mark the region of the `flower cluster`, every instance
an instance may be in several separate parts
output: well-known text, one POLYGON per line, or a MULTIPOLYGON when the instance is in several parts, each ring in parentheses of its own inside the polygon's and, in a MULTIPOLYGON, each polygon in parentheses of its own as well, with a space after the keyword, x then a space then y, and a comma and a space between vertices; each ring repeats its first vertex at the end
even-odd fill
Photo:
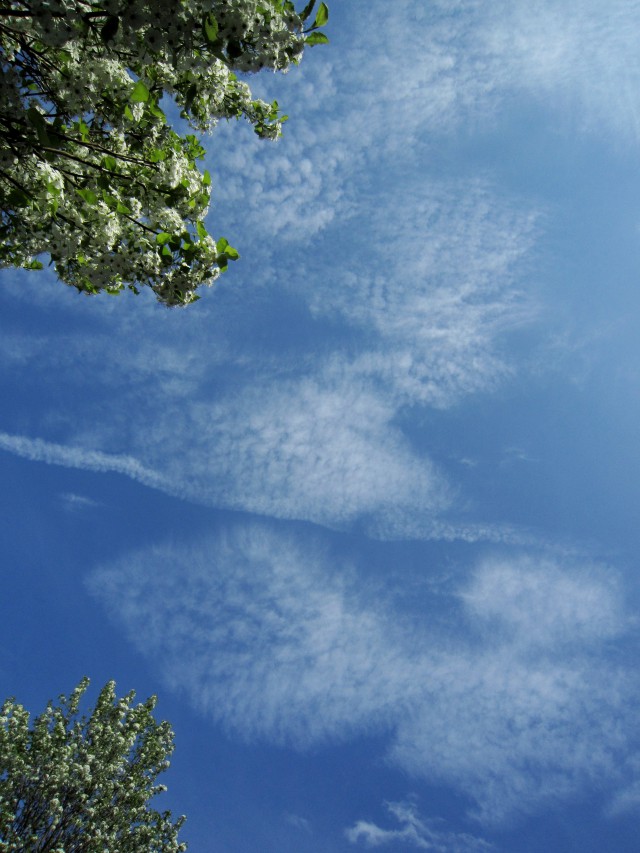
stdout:
POLYGON ((167 306, 193 302, 199 285, 211 283, 238 254, 224 238, 214 241, 203 224, 209 205, 212 180, 195 165, 205 152, 195 135, 178 136, 168 125, 160 103, 163 96, 171 98, 195 131, 211 130, 220 119, 246 118, 262 138, 277 138, 283 119, 277 106, 252 97, 249 85, 236 74, 267 69, 284 71, 299 61, 305 46, 327 40, 318 30, 327 21, 327 6, 322 2, 312 23, 308 25, 315 1, 298 13, 288 0, 8 0, 0 1, 0 264, 40 268, 39 255, 48 254, 61 280, 84 292, 114 292, 147 284, 167 306))
POLYGON ((133 706, 134 693, 117 700, 113 681, 104 686, 91 715, 78 718, 79 703, 88 686, 88 679, 84 679, 68 698, 61 695, 59 705, 51 704, 30 724, 30 714, 19 704, 9 699, 0 709, 0 848, 7 853, 29 850, 120 850, 134 853, 181 853, 187 845, 178 841, 178 833, 184 822, 183 816, 173 823, 169 812, 159 813, 149 807, 149 801, 166 787, 155 784, 156 777, 168 767, 168 757, 173 749, 173 734, 167 722, 157 723, 153 717, 155 697, 133 706))

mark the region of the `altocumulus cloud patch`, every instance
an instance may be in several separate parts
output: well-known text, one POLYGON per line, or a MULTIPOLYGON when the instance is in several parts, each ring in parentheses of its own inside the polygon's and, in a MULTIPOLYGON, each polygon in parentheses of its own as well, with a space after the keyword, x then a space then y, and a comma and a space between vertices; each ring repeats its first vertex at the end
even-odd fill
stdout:
MULTIPOLYGON (((413 191, 408 201, 399 194, 389 200, 393 229, 386 239, 403 246, 401 269, 383 272, 385 226, 379 213, 371 218, 374 246, 365 258, 362 247, 353 249, 352 271, 302 289, 310 304, 309 323, 319 335, 327 316, 341 317, 342 333, 333 338, 333 350, 316 353, 311 344, 298 362, 277 346, 255 349, 248 340, 241 359, 231 343, 238 330, 237 308, 228 310, 234 319, 229 330, 218 317, 213 326, 214 344, 203 353, 201 335, 217 309, 213 306, 198 317, 196 339, 184 322, 154 318, 128 358, 109 358, 110 371, 102 371, 102 361, 113 346, 107 337, 65 339, 56 369, 81 357, 94 390, 99 384, 121 401, 106 417, 92 404, 92 394, 76 395, 65 442, 41 442, 28 436, 7 435, 5 448, 58 464, 80 464, 91 455, 115 459, 126 445, 130 475, 136 467, 160 488, 206 505, 245 510, 279 518, 307 519, 333 528, 361 524, 375 536, 438 536, 437 519, 454 508, 455 487, 427 454, 414 449, 397 418, 407 403, 447 409, 468 395, 490 389, 516 370, 498 344, 501 336, 532 317, 532 309, 513 286, 519 265, 530 250, 533 232, 532 215, 518 213, 482 182, 472 186, 438 182, 413 191), (359 350, 353 351, 353 336, 364 336, 359 350)), ((63 434, 65 412, 57 412, 58 435, 63 434)), ((277 288, 272 299, 285 298, 277 288)), ((130 332, 124 319, 123 335, 130 332)))
POLYGON ((186 694, 193 706, 240 737, 305 747, 372 731, 389 732, 388 760, 419 777, 453 786, 476 800, 476 815, 487 822, 500 821, 607 781, 608 787, 632 790, 638 723, 636 673, 615 658, 616 641, 629 630, 615 576, 603 567, 575 565, 524 557, 478 563, 452 596, 450 625, 428 618, 439 603, 424 595, 424 620, 407 619, 391 605, 373 595, 355 570, 334 565, 323 550, 262 526, 239 527, 191 546, 162 546, 135 554, 95 571, 87 582, 134 645, 157 665, 168 684, 186 694))
POLYGON ((523 280, 536 235, 536 212, 522 211, 483 181, 449 182, 431 176, 411 179, 411 184, 390 188, 383 206, 365 218, 364 230, 369 240, 352 253, 357 257, 351 268, 337 274, 338 286, 318 286, 309 293, 315 314, 342 314, 354 328, 367 331, 367 342, 344 372, 382 385, 396 405, 415 403, 446 409, 470 394, 491 389, 515 371, 501 344, 501 337, 536 318, 537 309, 531 297, 525 297, 519 285, 523 280))
POLYGON ((265 387, 249 386, 212 404, 193 405, 185 415, 178 406, 159 415, 155 426, 159 433, 179 429, 194 436, 185 455, 167 458, 160 441, 147 449, 155 465, 168 471, 169 480, 181 482, 186 493, 203 502, 243 509, 277 517, 310 519, 329 526, 349 524, 359 519, 432 512, 448 508, 452 495, 446 479, 427 457, 417 455, 393 421, 395 409, 359 382, 348 382, 343 377, 270 382, 265 387))

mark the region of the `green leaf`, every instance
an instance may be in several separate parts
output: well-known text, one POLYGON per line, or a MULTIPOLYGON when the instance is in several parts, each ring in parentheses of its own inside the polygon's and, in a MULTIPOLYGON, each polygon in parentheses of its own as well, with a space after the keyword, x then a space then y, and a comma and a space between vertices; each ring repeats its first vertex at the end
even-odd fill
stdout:
POLYGON ((327 22, 329 18, 329 11, 326 3, 322 2, 318 10, 314 23, 314 27, 319 27, 324 26, 327 22))
POLYGON ((208 170, 205 170, 204 174, 203 175, 203 180, 202 182, 205 187, 211 186, 211 178, 210 174, 208 170))
POLYGON ((198 93, 198 86, 194 83, 192 83, 187 90, 185 96, 185 106, 187 110, 191 108, 194 100, 198 93))
POLYGON ((81 291, 87 292, 95 295, 99 292, 98 288, 87 278, 83 278, 80 283, 76 285, 77 289, 81 291))
POLYGON ((312 46, 318 44, 325 44, 329 42, 328 37, 324 33, 314 32, 305 38, 305 45, 312 46))
POLYGON ((88 141, 90 133, 89 127, 83 120, 79 120, 75 125, 75 127, 81 138, 83 142, 88 141))
POLYGON ((203 19, 203 31, 206 39, 209 44, 215 44, 218 39, 218 23, 212 12, 203 19))
POLYGON ((76 193, 88 204, 92 206, 96 205, 98 201, 97 195, 92 191, 88 189, 76 189, 76 193))
POLYGON ((133 88, 130 99, 134 103, 138 103, 142 102, 145 103, 149 101, 150 94, 148 89, 144 83, 139 79, 133 88))
POLYGON ((131 209, 121 201, 118 201, 116 207, 116 212, 119 213, 129 215, 132 213, 131 209))
POLYGON ((303 22, 308 19, 315 5, 316 0, 310 0, 301 13, 300 17, 303 22))
POLYGON ((166 160, 167 155, 164 150, 158 148, 154 148, 149 156, 150 162, 155 163, 166 160))
POLYGON ((159 245, 163 245, 169 241, 173 236, 169 233, 165 232, 161 232, 156 235, 156 243, 159 245))
POLYGON ((103 159, 101 164, 103 168, 109 171, 116 171, 117 167, 117 159, 107 154, 103 159))
POLYGON ((135 120, 132 112, 129 106, 130 105, 125 105, 124 111, 124 115, 128 120, 133 121, 135 120))
POLYGON ((193 160, 202 158, 206 152, 197 137, 191 134, 187 134, 184 138, 183 144, 186 143, 185 147, 188 157, 193 160))
POLYGON ((148 110, 151 114, 157 118, 161 119, 163 123, 166 122, 166 116, 162 109, 159 107, 155 101, 151 101, 148 105, 148 110))
POLYGON ((216 242, 216 249, 218 253, 224 252, 229 245, 227 239, 223 237, 216 242))
POLYGON ((202 239, 205 239, 208 235, 207 229, 201 221, 196 221, 196 228, 198 236, 202 239))
POLYGON ((30 124, 35 127, 44 121, 42 114, 33 106, 30 106, 26 113, 26 116, 30 124))
POLYGON ((27 110, 27 117, 30 123, 35 130, 40 144, 45 147, 50 147, 51 141, 48 135, 47 128, 48 124, 40 112, 33 106, 27 110))

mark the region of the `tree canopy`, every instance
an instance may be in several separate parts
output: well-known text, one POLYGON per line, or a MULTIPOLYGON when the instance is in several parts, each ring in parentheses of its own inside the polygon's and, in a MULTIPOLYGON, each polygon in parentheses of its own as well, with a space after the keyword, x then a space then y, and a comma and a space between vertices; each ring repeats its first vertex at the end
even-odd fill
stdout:
POLYGON ((170 812, 158 812, 150 807, 149 801, 167 788, 155 783, 157 775, 168 767, 168 758, 173 750, 173 733, 167 722, 157 723, 152 715, 156 697, 134 706, 134 692, 118 700, 113 682, 107 683, 100 693, 94 708, 88 716, 79 717, 79 703, 90 682, 85 677, 68 698, 60 695, 58 705, 50 701, 45 710, 29 726, 30 713, 13 700, 7 700, 0 710, 0 852, 5 853, 102 853, 106 850, 123 853, 177 853, 187 849, 177 838, 184 816, 173 822, 170 812))
POLYGON ((196 165, 205 153, 198 135, 174 131, 166 117, 168 98, 196 133, 211 130, 220 119, 246 118, 261 138, 278 138, 284 119, 277 103, 254 99, 248 84, 236 75, 268 69, 281 72, 298 63, 306 46, 328 41, 320 29, 328 20, 327 4, 310 1, 299 13, 291 0, 0 0, 0 265, 42 269, 38 256, 48 254, 59 278, 80 291, 118 293, 126 287, 150 286, 162 303, 171 306, 193 302, 199 285, 212 283, 238 254, 225 238, 214 240, 203 223, 210 203, 211 176, 196 165))

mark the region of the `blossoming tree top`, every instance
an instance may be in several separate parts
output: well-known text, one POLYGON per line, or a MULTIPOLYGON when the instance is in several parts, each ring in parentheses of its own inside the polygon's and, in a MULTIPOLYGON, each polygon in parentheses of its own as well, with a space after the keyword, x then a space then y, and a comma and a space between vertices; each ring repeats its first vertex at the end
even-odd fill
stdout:
POLYGON ((163 95, 170 96, 194 131, 211 130, 220 118, 247 118, 261 138, 279 137, 283 120, 277 104, 253 99, 249 86, 233 72, 284 71, 299 61, 306 46, 328 41, 320 29, 328 19, 327 5, 312 0, 298 13, 290 0, 37 0, 0 0, 0 265, 41 269, 40 255, 48 253, 60 279, 80 291, 117 293, 126 287, 150 286, 164 305, 182 305, 198 300, 197 287, 212 283, 238 254, 223 237, 214 242, 203 223, 210 201, 210 176, 195 165, 205 152, 195 134, 180 135, 171 128, 159 103, 163 95))

